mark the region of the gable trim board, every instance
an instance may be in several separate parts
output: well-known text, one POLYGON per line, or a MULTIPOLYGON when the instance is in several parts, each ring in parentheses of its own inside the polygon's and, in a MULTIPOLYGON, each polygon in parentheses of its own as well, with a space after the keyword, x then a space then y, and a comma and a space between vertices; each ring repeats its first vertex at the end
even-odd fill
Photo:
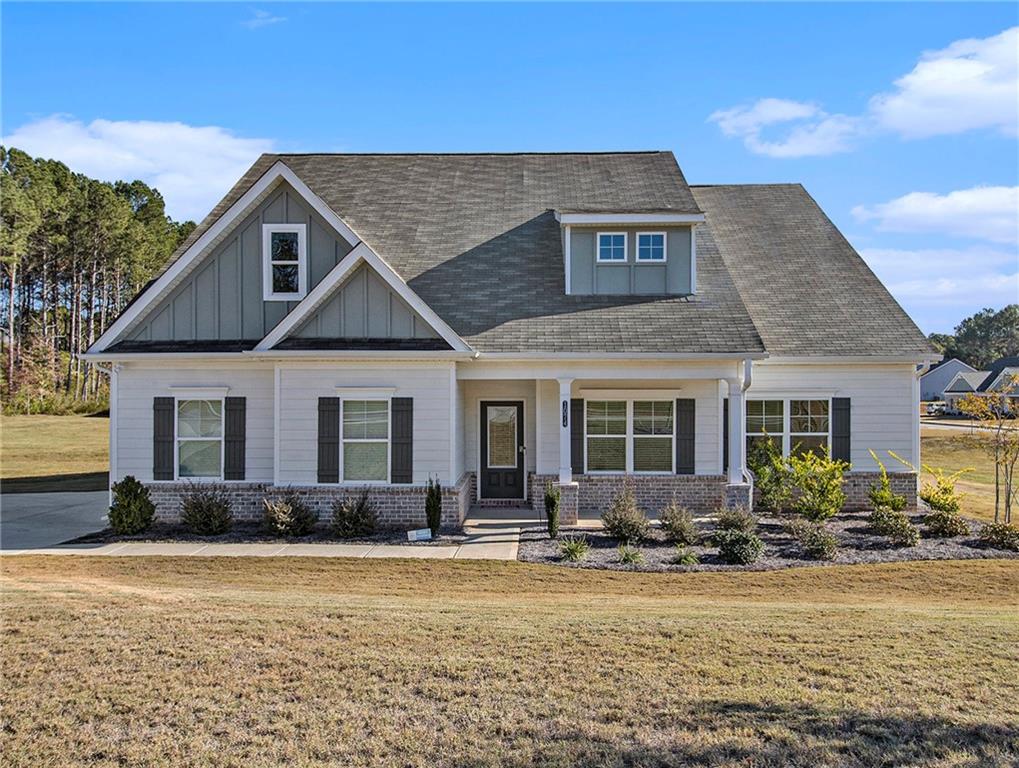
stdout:
MULTIPOLYGON (((282 161, 277 161, 161 275, 144 292, 148 296, 129 305, 87 352, 89 356, 103 352, 125 333, 150 308, 176 286, 229 231, 232 226, 265 198, 283 180, 354 248, 284 319, 255 349, 266 350, 283 337, 281 335, 266 346, 265 341, 292 316, 306 317, 308 302, 322 285, 327 290, 336 283, 336 275, 345 275, 350 268, 338 271, 345 262, 354 262, 349 255, 359 250, 358 257, 372 266, 388 284, 456 350, 467 351, 471 349, 397 274, 388 263, 377 254, 282 161)), ((293 328, 293 323, 288 323, 287 332, 293 328)))

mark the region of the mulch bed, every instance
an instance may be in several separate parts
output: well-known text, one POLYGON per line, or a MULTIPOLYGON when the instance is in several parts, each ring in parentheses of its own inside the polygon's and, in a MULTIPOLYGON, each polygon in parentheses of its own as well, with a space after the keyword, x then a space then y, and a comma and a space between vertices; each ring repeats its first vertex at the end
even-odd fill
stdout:
MULTIPOLYGON (((625 565, 618 562, 618 541, 601 530, 562 529, 559 537, 584 536, 591 547, 585 559, 575 564, 561 559, 558 543, 549 539, 543 526, 522 530, 518 554, 520 561, 584 568, 660 572, 756 570, 771 570, 792 567, 878 563, 923 560, 1001 558, 1019 558, 1019 553, 987 547, 975 535, 981 524, 969 520, 971 535, 945 539, 924 537, 923 514, 910 515, 912 522, 920 527, 921 539, 915 547, 896 547, 885 538, 872 532, 868 526, 868 513, 842 513, 828 522, 826 528, 839 539, 839 550, 835 559, 830 561, 811 560, 804 555, 798 542, 783 529, 790 517, 761 517, 757 532, 765 546, 760 559, 751 565, 732 565, 722 562, 715 549, 704 542, 687 548, 698 555, 701 564, 689 566, 673 564, 676 549, 657 527, 652 528, 650 537, 638 546, 646 561, 641 565, 625 565)), ((714 527, 702 522, 699 526, 706 539, 714 527)))
POLYGON ((336 537, 328 526, 318 526, 307 536, 285 538, 265 531, 259 523, 236 522, 228 533, 216 536, 201 536, 191 532, 182 524, 156 523, 147 531, 134 535, 118 535, 109 528, 74 539, 71 543, 157 542, 164 543, 193 542, 198 543, 266 543, 291 544, 314 543, 343 544, 400 544, 410 546, 453 546, 461 544, 466 538, 465 534, 441 532, 438 537, 428 541, 408 542, 405 529, 382 530, 368 537, 340 539, 336 537))

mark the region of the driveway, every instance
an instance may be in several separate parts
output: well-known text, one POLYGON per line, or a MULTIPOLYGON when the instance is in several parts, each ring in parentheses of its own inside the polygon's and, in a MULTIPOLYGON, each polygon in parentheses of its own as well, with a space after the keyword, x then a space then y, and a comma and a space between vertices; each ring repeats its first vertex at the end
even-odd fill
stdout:
POLYGON ((87 492, 71 492, 4 494, 0 495, 0 549, 6 551, 49 547, 104 528, 109 499, 108 491, 91 491, 87 492))

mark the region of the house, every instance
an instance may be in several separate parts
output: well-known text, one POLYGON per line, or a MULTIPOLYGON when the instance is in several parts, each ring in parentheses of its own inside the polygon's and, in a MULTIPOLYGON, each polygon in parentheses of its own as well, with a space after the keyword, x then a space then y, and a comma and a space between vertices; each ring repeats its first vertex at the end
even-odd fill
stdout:
POLYGON ((957 358, 953 358, 941 362, 933 366, 920 377, 921 387, 921 400, 926 402, 943 400, 946 388, 952 383, 958 373, 965 372, 974 372, 975 369, 957 358))
MULTIPOLYGON (((751 500, 745 447, 768 434, 787 452, 822 447, 851 462, 847 506, 861 507, 878 469, 868 451, 892 451, 919 465, 919 365, 938 359, 925 338, 804 189, 797 184, 689 186, 671 152, 529 154, 282 154, 261 156, 182 246, 175 258, 90 348, 89 360, 111 367, 111 479, 133 475, 150 487, 161 517, 175 517, 181 493, 193 482, 215 482, 226 488, 240 517, 260 515, 260 499, 279 488, 296 488, 322 511, 335 500, 367 487, 384 523, 420 525, 426 481, 442 484, 444 524, 458 525, 472 504, 541 504, 547 483, 561 487, 563 522, 600 512, 627 483, 649 511, 674 499, 697 512, 751 500)), ((893 483, 915 505, 917 477, 894 464, 893 483)))
POLYGON ((967 396, 985 397, 994 394, 1004 394, 1012 404, 1010 410, 1019 412, 1019 389, 1014 385, 1019 378, 1019 356, 1005 356, 992 363, 988 371, 959 372, 945 389, 946 410, 955 414, 960 413, 959 404, 967 396))

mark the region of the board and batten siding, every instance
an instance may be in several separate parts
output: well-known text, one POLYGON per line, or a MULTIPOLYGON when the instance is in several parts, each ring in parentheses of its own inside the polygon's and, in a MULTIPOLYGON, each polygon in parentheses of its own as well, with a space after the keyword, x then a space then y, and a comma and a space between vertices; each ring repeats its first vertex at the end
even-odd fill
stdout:
POLYGON ((173 397, 170 387, 229 387, 228 397, 245 397, 246 424, 245 433, 245 482, 271 482, 273 478, 273 405, 274 391, 273 370, 271 366, 254 367, 250 365, 188 366, 176 365, 172 367, 127 363, 118 371, 117 400, 110 405, 117 410, 117 457, 115 482, 130 474, 142 481, 153 481, 153 397, 173 397))
POLYGON ((583 227, 571 226, 570 260, 571 274, 571 294, 583 295, 596 294, 617 295, 621 294, 654 295, 672 294, 685 296, 690 293, 691 227, 667 227, 650 225, 636 229, 605 225, 597 227, 583 227), (597 232, 626 232, 626 262, 610 263, 597 261, 597 232), (641 232, 666 232, 666 261, 662 263, 636 261, 637 235, 641 232))
POLYGON ((280 371, 279 463, 278 482, 282 485, 311 485, 317 483, 317 462, 318 398, 337 396, 337 388, 394 389, 392 397, 413 397, 413 484, 424 484, 430 476, 445 484, 456 481, 450 478, 452 431, 450 427, 451 390, 449 365, 443 364, 414 366, 396 363, 388 365, 357 365, 338 363, 334 365, 284 366, 280 371))
POLYGON ((762 362, 754 364, 753 383, 747 395, 749 399, 785 396, 795 398, 801 394, 806 398, 812 393, 851 398, 851 449, 850 458, 853 470, 875 472, 878 468, 868 451, 874 450, 890 471, 910 471, 888 456, 888 449, 916 465, 918 457, 913 455, 914 410, 920 406, 913 399, 914 366, 909 364, 791 364, 762 362))
POLYGON ((230 232, 173 292, 150 310, 130 332, 128 338, 141 341, 186 340, 257 340, 265 336, 299 302, 263 301, 263 280, 262 225, 273 223, 307 224, 308 291, 312 290, 353 247, 316 214, 289 185, 283 185, 230 232))

